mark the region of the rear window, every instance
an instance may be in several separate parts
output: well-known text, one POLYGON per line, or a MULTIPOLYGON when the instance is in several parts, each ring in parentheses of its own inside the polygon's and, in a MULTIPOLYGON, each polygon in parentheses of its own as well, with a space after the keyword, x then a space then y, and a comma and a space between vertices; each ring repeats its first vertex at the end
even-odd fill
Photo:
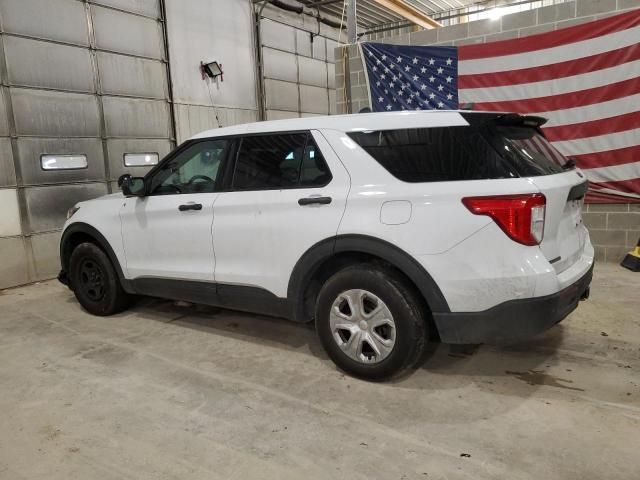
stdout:
POLYGON ((354 132, 347 134, 395 177, 403 181, 412 183, 425 182, 508 178, 546 175, 564 171, 561 166, 567 161, 535 128, 523 126, 498 126, 486 123, 479 126, 463 126, 359 132, 354 132))
POLYGON ((567 158, 562 155, 551 143, 534 128, 521 126, 498 126, 492 129, 491 137, 502 154, 513 166, 520 176, 539 176, 562 172, 562 166, 567 162, 567 158))

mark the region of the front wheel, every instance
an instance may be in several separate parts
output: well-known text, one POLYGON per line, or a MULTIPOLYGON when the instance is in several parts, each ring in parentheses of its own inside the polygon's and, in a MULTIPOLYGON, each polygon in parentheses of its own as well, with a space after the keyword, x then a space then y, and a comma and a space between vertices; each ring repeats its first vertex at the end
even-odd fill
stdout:
POLYGON ((70 284, 79 303, 90 313, 100 316, 106 316, 117 313, 123 310, 129 305, 131 297, 122 289, 116 272, 106 253, 94 243, 82 243, 73 250, 69 263, 70 284))
POLYGON ((379 380, 388 378, 412 366, 421 358, 427 338, 427 324, 423 315, 420 301, 404 281, 391 271, 367 265, 359 265, 346 268, 336 273, 323 285, 318 297, 316 307, 316 329, 322 344, 329 357, 343 370, 355 376, 372 380, 379 380))

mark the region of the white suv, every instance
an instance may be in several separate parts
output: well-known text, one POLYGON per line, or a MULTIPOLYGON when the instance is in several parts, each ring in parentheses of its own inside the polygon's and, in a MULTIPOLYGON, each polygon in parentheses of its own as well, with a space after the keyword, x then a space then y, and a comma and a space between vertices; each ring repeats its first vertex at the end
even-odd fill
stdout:
POLYGON ((318 336, 331 359, 345 371, 364 378, 386 378, 418 362, 428 337, 451 343, 515 342, 541 332, 566 317, 588 293, 595 255, 580 214, 587 183, 582 173, 552 147, 540 132, 541 118, 506 114, 453 111, 381 113, 309 118, 247 124, 208 131, 185 142, 143 177, 122 176, 122 192, 80 203, 70 210, 61 241, 61 281, 71 287, 83 308, 96 315, 110 315, 125 308, 135 293, 285 317, 300 322, 315 321, 318 336))

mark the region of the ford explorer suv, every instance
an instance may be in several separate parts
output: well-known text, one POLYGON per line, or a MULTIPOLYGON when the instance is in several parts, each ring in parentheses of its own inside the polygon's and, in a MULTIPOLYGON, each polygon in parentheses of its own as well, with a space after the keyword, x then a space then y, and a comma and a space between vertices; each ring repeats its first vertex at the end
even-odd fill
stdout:
POLYGON ((187 140, 143 177, 121 176, 122 192, 79 203, 70 209, 61 240, 61 281, 72 289, 80 304, 93 315, 110 315, 125 309, 136 295, 153 296, 283 317, 299 322, 315 322, 319 339, 330 358, 345 372, 367 379, 385 379, 417 363, 429 338, 452 344, 513 343, 532 337, 562 320, 588 295, 595 255, 580 214, 588 184, 583 173, 546 140, 540 129, 545 119, 512 114, 451 111, 376 113, 270 121, 210 130, 187 140))

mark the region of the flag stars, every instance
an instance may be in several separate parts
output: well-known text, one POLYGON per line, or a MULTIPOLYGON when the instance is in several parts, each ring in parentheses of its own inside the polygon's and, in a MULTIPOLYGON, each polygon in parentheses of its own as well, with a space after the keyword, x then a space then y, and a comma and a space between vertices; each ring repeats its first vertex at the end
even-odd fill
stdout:
POLYGON ((442 91, 444 88, 444 86, 440 84, 438 87, 438 91, 442 91))
POLYGON ((389 103, 386 107, 386 111, 387 109, 388 111, 392 109, 392 107, 389 103))
POLYGON ((418 60, 415 56, 412 61, 413 64, 417 64, 418 62, 418 60))
POLYGON ((414 82, 418 80, 418 76, 416 74, 415 76, 414 74, 413 79, 414 82))
POLYGON ((437 74, 442 74, 444 70, 442 67, 438 67, 437 72, 439 73, 437 74))
POLYGON ((421 85, 421 90, 425 90, 427 87, 424 83, 421 85))
POLYGON ((453 96, 450 92, 448 95, 447 93, 447 98, 448 100, 452 100, 453 98, 453 96))
POLYGON ((437 103, 438 107, 438 108, 442 108, 444 107, 444 103, 441 101, 437 103))
POLYGON ((411 68, 409 65, 406 65, 404 69, 406 72, 409 72, 411 68))
POLYGON ((433 92, 429 94, 429 98, 433 100, 433 98, 434 100, 436 96, 433 92))
POLYGON ((378 97, 378 102, 381 103, 385 100, 384 99, 383 97, 378 97))
POLYGON ((430 58, 428 61, 429 65, 434 65, 435 61, 433 58, 430 58))
POLYGON ((411 104, 412 102, 412 98, 408 98, 407 100, 407 104, 411 104))
POLYGON ((387 59, 387 57, 384 53, 381 57, 381 61, 382 59, 383 61, 387 59))
POLYGON ((446 63, 449 67, 452 63, 452 59, 451 58, 447 58, 446 63))
POLYGON ((449 83, 451 83, 452 79, 452 77, 451 76, 447 76, 446 78, 446 82, 449 83))
POLYGON ((427 68, 423 66, 420 70, 422 74, 425 74, 427 72, 427 68))
POLYGON ((430 76, 429 78, 429 82, 433 83, 435 81, 435 77, 434 76, 430 76))
POLYGON ((395 86, 395 82, 391 82, 389 85, 389 87, 393 89, 395 86))
POLYGON ((401 63, 402 61, 402 57, 398 56, 396 59, 397 63, 401 63))

